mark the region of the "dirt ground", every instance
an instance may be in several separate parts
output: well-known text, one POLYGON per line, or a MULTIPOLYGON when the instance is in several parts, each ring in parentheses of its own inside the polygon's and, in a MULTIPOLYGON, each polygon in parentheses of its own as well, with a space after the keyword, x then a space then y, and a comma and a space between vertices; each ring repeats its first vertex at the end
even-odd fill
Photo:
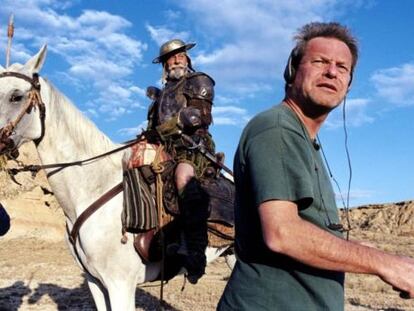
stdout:
MULTIPOLYGON (((1 242, 0 259, 0 310, 40 310, 44 311, 53 310, 95 310, 93 301, 80 269, 75 264, 64 242, 57 242, 43 241, 36 239, 13 239, 1 242)), ((166 302, 166 310, 214 310, 215 305, 225 285, 225 277, 229 276, 230 270, 222 260, 211 265, 206 276, 196 286, 186 283, 185 289, 181 291, 184 277, 177 277, 168 283, 164 288, 164 298, 166 302)), ((145 284, 137 288, 136 297, 137 310, 159 310, 159 282, 145 284)))
MULTIPOLYGON (((53 310, 95 310, 93 302, 81 271, 74 262, 63 240, 43 239, 37 237, 1 238, 0 243, 0 310, 4 311, 25 310, 40 310, 44 311, 53 310)), ((177 276, 164 287, 165 310, 214 310, 226 283, 226 279, 230 274, 230 270, 222 258, 208 266, 207 273, 197 285, 187 284, 182 292, 183 276, 177 276)), ((388 286, 375 277, 348 274, 346 282, 346 310, 414 310, 414 302, 402 299, 388 286)), ((390 251, 401 252, 414 256, 414 243, 411 237, 391 236, 385 237, 381 234, 365 233, 365 237, 382 248, 390 251)), ((136 310, 159 310, 159 283, 149 283, 137 287, 136 298, 136 310)))

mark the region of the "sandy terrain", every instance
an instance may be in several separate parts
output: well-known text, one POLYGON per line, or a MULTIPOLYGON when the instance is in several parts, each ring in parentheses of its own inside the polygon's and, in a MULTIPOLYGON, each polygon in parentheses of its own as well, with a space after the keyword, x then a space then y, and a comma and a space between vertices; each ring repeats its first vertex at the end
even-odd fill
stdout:
MULTIPOLYGON (((62 212, 51 194, 47 194, 49 188, 42 174, 33 179, 28 175, 22 175, 17 178, 24 185, 20 187, 12 183, 4 174, 0 172, 0 200, 7 208, 12 220, 12 228, 5 237, 0 238, 0 310, 96 310, 81 271, 75 263, 68 250, 64 238, 64 225, 62 212)), ((352 210, 351 217, 354 229, 350 238, 367 240, 387 251, 414 256, 414 201, 395 204, 368 206, 352 210)), ((207 273, 197 285, 187 284, 182 292, 184 278, 180 276, 173 279, 164 287, 165 310, 214 310, 230 272, 224 260, 220 259, 208 267, 207 273)), ((414 301, 400 299, 391 288, 375 277, 349 274, 346 280, 346 310, 414 310, 414 301)), ((159 310, 159 283, 148 283, 137 288, 136 297, 137 310, 159 310)), ((23 151, 23 157, 29 157, 31 151, 23 151)))

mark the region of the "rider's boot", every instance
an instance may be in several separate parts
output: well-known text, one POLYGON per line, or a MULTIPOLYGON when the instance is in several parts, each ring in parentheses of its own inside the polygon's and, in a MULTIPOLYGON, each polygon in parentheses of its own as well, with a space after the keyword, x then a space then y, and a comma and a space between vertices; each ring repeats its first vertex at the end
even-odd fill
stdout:
POLYGON ((193 177, 186 185, 179 198, 180 215, 184 239, 184 244, 183 242, 178 253, 185 254, 184 259, 184 266, 187 271, 187 278, 190 283, 196 284, 198 280, 205 272, 206 261, 205 250, 208 244, 207 225, 209 198, 208 194, 202 189, 198 180, 193 177))

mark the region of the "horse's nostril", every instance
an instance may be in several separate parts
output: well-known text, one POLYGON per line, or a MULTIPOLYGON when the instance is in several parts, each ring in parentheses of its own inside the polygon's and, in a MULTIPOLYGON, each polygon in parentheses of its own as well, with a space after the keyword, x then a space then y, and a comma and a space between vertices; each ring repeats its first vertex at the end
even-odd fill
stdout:
POLYGON ((8 158, 11 159, 17 159, 19 157, 19 153, 18 149, 16 149, 14 145, 13 143, 13 148, 8 154, 8 158))
POLYGON ((5 150, 6 144, 5 143, 0 142, 0 153, 1 155, 4 148, 5 150))
POLYGON ((0 155, 2 154, 6 154, 7 152, 8 156, 9 156, 13 158, 17 158, 19 154, 18 150, 15 148, 15 144, 13 140, 9 138, 4 138, 0 139, 0 155))

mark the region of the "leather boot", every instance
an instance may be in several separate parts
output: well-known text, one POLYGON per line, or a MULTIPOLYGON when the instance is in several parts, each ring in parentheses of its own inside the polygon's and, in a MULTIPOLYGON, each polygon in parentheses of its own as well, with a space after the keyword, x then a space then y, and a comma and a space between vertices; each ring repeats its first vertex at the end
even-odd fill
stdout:
POLYGON ((206 261, 205 250, 208 244, 207 225, 209 198, 208 194, 202 189, 199 182, 193 177, 186 185, 179 198, 180 215, 183 232, 186 244, 187 253, 184 259, 184 266, 187 271, 187 278, 190 283, 196 284, 198 280, 205 272, 206 261))

